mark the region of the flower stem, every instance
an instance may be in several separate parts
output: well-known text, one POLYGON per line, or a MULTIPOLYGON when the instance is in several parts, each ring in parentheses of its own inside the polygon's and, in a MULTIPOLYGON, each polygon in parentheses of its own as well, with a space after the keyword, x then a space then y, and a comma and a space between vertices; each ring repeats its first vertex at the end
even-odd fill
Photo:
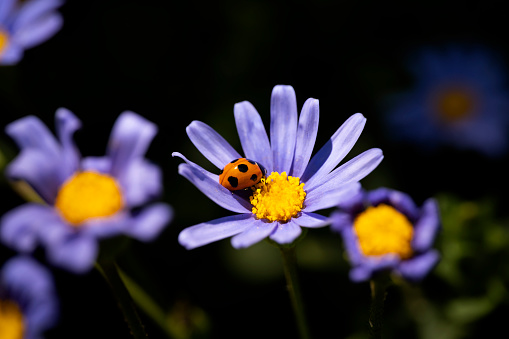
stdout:
POLYGON ((287 288, 291 301, 300 336, 301 339, 309 339, 310 337, 304 310, 297 276, 296 263, 296 255, 294 246, 278 246, 282 255, 284 272, 287 284, 287 288))
POLYGON ((130 332, 135 339, 145 339, 147 336, 143 325, 134 305, 133 301, 120 276, 116 262, 107 260, 109 261, 99 261, 95 264, 97 268, 102 274, 108 283, 113 293, 124 316, 124 318, 130 330, 130 332))
POLYGON ((391 283, 390 279, 387 275, 382 275, 370 281, 371 293, 372 300, 371 302, 369 316, 369 330, 370 338, 375 339, 381 339, 382 335, 383 315, 384 303, 387 293, 387 288, 391 283))

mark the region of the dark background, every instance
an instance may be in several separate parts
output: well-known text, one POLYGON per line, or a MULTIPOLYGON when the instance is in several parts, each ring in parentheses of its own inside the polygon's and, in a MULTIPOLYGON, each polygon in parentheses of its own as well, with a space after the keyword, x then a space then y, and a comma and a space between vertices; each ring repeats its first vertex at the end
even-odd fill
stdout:
MULTIPOLYGON (((164 169, 165 200, 177 211, 174 220, 157 240, 149 244, 132 240, 118 258, 119 266, 145 290, 166 313, 173 329, 191 338, 293 338, 297 336, 277 249, 264 242, 245 250, 234 250, 227 239, 189 252, 177 244, 178 233, 187 226, 231 214, 213 203, 176 172, 181 160, 170 156, 176 150, 209 170, 215 170, 186 137, 185 128, 192 120, 202 120, 223 135, 237 150, 241 151, 233 117, 233 104, 247 99, 256 107, 268 129, 271 90, 277 84, 293 85, 299 109, 308 97, 320 99, 320 125, 315 152, 352 113, 361 112, 368 118, 366 128, 348 158, 375 146, 383 149, 385 158, 381 165, 361 183, 368 189, 386 186, 409 193, 419 205, 431 196, 438 197, 444 214, 444 233, 436 242, 448 266, 439 267, 419 286, 397 286, 390 289, 386 305, 384 330, 387 338, 477 338, 506 327, 499 321, 509 311, 505 286, 509 274, 505 265, 507 212, 503 200, 507 186, 505 158, 486 158, 474 152, 442 148, 429 153, 391 140, 391 132, 383 128, 384 113, 380 106, 386 95, 409 88, 413 81, 404 66, 410 53, 423 46, 442 46, 452 43, 479 44, 499 52, 503 60, 509 60, 505 14, 499 2, 479 2, 474 5, 449 1, 418 1, 410 3, 319 1, 250 1, 196 2, 107 0, 98 1, 68 1, 60 10, 64 18, 64 28, 46 43, 28 50, 19 65, 0 67, 0 126, 32 113, 53 129, 55 109, 66 106, 84 122, 74 137, 83 155, 103 155, 112 124, 120 113, 129 109, 158 124, 159 132, 146 156, 164 169)), ((348 268, 339 236, 326 229, 310 230, 298 250, 302 288, 313 338, 365 338, 370 295, 368 283, 354 284, 348 280, 348 268)), ((60 298, 62 315, 58 326, 47 333, 46 338, 129 338, 129 332, 102 276, 96 270, 80 277, 50 266, 41 250, 34 255, 53 271, 60 298)), ((24 202, 2 181, 2 213, 24 202)), ((165 338, 165 334, 145 313, 140 312, 151 338, 165 338)), ((9 161, 18 151, 14 144, 3 132, 0 147, 9 161)), ((16 254, 11 249, 0 248, 2 261, 16 254)))

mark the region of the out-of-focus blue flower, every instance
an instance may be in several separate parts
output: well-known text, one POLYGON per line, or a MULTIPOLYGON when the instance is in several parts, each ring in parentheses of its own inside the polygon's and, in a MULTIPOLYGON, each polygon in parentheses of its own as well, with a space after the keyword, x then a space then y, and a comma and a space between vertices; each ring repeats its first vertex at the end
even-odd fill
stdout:
POLYGON ((46 204, 30 203, 21 206, 5 214, 1 220, 0 237, 4 243, 21 252, 31 252, 40 244, 45 247, 49 262, 74 272, 84 272, 92 268, 98 253, 98 239, 123 234, 145 241, 153 240, 171 219, 172 209, 166 204, 158 203, 138 208, 159 195, 162 190, 161 173, 159 168, 145 159, 144 155, 157 131, 157 126, 133 112, 123 112, 114 124, 105 156, 81 158, 72 138, 75 131, 81 127, 81 122, 67 109, 61 108, 56 111, 56 127, 59 143, 39 118, 29 116, 18 120, 6 126, 6 131, 19 145, 21 152, 6 168, 6 176, 12 180, 24 180, 39 194, 46 204))
POLYGON ((58 303, 52 276, 48 270, 29 257, 25 257, 21 256, 10 259, 5 263, 0 271, 0 338, 5 339, 13 338, 34 339, 40 339, 43 332, 49 329, 55 325, 58 319, 58 303))
MULTIPOLYGON (((299 120, 295 93, 292 86, 274 86, 271 99, 270 142, 259 114, 251 103, 244 101, 234 105, 234 113, 241 144, 246 158, 253 160, 264 166, 270 175, 257 185, 250 202, 231 192, 219 183, 218 175, 211 173, 177 153, 172 155, 180 157, 187 162, 179 165, 179 172, 208 197, 222 207, 238 214, 195 225, 182 231, 179 236, 179 242, 189 250, 233 235, 232 244, 237 249, 247 247, 267 237, 280 244, 291 244, 301 233, 301 227, 321 227, 329 224, 328 218, 313 212, 334 206, 357 192, 360 188, 359 181, 372 171, 383 158, 381 149, 370 149, 339 167, 334 169, 352 148, 363 130, 366 120, 361 113, 354 114, 340 127, 318 153, 311 159, 318 129, 319 107, 318 100, 310 98, 304 103, 299 120)), ((199 151, 219 169, 241 156, 230 144, 208 125, 194 120, 187 128, 187 134, 199 151)))
POLYGON ((0 3, 0 65, 10 65, 15 64, 20 61, 23 56, 24 50, 31 48, 49 39, 61 28, 63 21, 62 17, 56 10, 64 2, 61 0, 29 0, 25 1, 11 0, 2 0, 0 3))
POLYGON ((489 156, 498 156, 507 150, 509 134, 509 93, 506 86, 506 71, 495 55, 481 48, 473 49, 451 47, 445 51, 427 49, 415 56, 409 68, 415 79, 414 89, 393 97, 388 110, 388 132, 391 137, 413 142, 428 149, 445 144, 460 149, 475 150, 489 156))
POLYGON ((340 210, 332 214, 332 229, 341 233, 348 256, 352 266, 349 277, 354 281, 362 281, 370 279, 374 274, 386 271, 394 273, 410 281, 419 281, 424 278, 439 260, 439 253, 431 247, 441 224, 439 214, 438 206, 435 200, 431 198, 425 201, 422 207, 418 208, 409 196, 401 192, 385 188, 380 188, 369 192, 362 191, 348 202, 340 205, 340 210))

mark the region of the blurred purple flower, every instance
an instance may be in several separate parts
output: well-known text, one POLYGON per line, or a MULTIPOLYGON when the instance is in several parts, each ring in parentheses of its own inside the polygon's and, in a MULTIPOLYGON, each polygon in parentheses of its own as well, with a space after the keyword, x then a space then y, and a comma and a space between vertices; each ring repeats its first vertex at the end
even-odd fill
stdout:
POLYGON ((409 196, 401 192, 385 188, 380 188, 369 192, 361 191, 348 202, 340 205, 340 209, 331 215, 332 223, 331 229, 341 233, 346 251, 352 266, 350 277, 353 281, 364 281, 370 279, 374 274, 385 271, 389 271, 410 281, 421 281, 437 263, 439 259, 439 255, 437 251, 431 248, 441 225, 438 206, 434 199, 427 199, 419 209, 409 196))
POLYGON ((160 195, 162 188, 160 169, 146 160, 144 155, 157 131, 157 126, 138 115, 127 111, 119 116, 113 127, 105 156, 81 158, 72 138, 75 131, 81 127, 81 122, 67 109, 61 108, 56 111, 56 129, 60 144, 44 124, 37 117, 29 116, 18 120, 6 126, 6 131, 19 145, 21 152, 7 167, 6 174, 9 179, 26 181, 37 192, 46 204, 30 203, 21 206, 5 214, 1 220, 0 237, 5 244, 21 252, 31 252, 40 244, 45 247, 49 261, 56 265, 77 273, 85 272, 92 268, 98 253, 98 239, 124 234, 143 241, 153 240, 172 218, 172 210, 167 204, 158 203, 138 208, 160 195))
MULTIPOLYGON (((253 197, 252 203, 219 184, 218 175, 209 172, 176 152, 172 154, 181 158, 187 163, 179 164, 179 172, 208 197, 222 207, 238 214, 191 226, 180 233, 179 241, 187 250, 232 236, 232 246, 236 248, 248 247, 267 237, 280 244, 291 244, 301 233, 301 227, 322 227, 329 224, 328 218, 313 212, 329 208, 348 198, 360 189, 359 181, 372 171, 383 158, 381 149, 370 149, 339 167, 334 169, 352 148, 363 130, 366 120, 361 113, 353 114, 336 132, 317 154, 310 160, 318 129, 319 107, 318 100, 310 98, 305 102, 298 121, 296 96, 292 86, 274 86, 271 99, 270 142, 259 114, 250 102, 244 101, 234 105, 234 113, 240 141, 246 157, 263 165, 270 175, 267 180, 268 184, 262 183, 259 191, 270 191, 271 187, 277 189, 278 194, 253 197)), ((199 121, 193 121, 186 129, 189 137, 198 150, 219 169, 241 156, 228 142, 209 126, 199 121)))
POLYGON ((58 319, 58 302, 54 286, 53 279, 49 271, 31 258, 22 256, 10 259, 5 263, 0 271, 0 338, 9 338, 40 339, 43 333, 55 325, 58 319))
POLYGON ((452 46, 444 51, 428 49, 422 51, 412 59, 409 68, 415 79, 414 88, 407 92, 398 94, 391 98, 388 111, 387 126, 390 136, 400 140, 411 141, 427 149, 443 145, 451 146, 460 149, 468 149, 475 150, 489 156, 499 156, 507 150, 509 134, 509 93, 506 87, 507 76, 505 69, 495 55, 484 49, 469 49, 452 46))
POLYGON ((10 65, 18 63, 23 57, 24 50, 31 48, 51 38, 61 27, 63 22, 62 16, 55 10, 64 3, 62 0, 29 0, 25 1, 9 0, 2 0, 0 3, 0 65, 10 65))

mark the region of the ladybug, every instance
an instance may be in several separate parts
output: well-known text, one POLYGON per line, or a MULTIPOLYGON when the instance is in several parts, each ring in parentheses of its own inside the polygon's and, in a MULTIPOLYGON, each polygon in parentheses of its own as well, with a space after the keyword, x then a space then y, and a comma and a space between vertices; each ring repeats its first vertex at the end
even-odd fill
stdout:
POLYGON ((219 175, 219 183, 230 191, 242 190, 250 187, 256 184, 265 176, 266 172, 265 168, 256 162, 245 158, 240 158, 233 160, 225 166, 219 175))

